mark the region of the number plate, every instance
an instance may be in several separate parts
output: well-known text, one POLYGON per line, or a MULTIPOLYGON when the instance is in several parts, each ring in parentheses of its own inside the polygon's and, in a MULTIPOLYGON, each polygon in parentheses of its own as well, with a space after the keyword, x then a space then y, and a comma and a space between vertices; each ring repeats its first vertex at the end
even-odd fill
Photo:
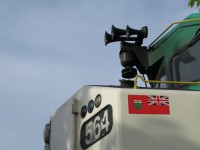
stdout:
POLYGON ((85 122, 83 124, 81 128, 81 134, 80 141, 82 149, 86 149, 104 137, 111 131, 113 124, 112 107, 111 105, 108 105, 105 107, 89 119, 85 122))

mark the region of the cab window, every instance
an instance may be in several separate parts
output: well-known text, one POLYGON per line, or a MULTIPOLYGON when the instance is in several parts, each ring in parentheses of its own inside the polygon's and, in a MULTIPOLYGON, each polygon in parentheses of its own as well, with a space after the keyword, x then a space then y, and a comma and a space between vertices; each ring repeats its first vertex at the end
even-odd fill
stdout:
MULTIPOLYGON (((198 41, 190 47, 189 47, 177 55, 172 59, 172 76, 174 81, 200 81, 200 45, 200 40, 198 41)), ((179 87, 183 85, 174 85, 175 87, 179 87)))

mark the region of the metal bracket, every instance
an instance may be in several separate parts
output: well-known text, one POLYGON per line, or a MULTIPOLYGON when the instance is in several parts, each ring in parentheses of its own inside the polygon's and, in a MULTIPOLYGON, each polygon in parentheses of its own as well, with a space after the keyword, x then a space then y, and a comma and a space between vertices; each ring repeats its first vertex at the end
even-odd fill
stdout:
POLYGON ((74 103, 72 105, 72 114, 77 115, 78 115, 77 101, 78 100, 74 99, 74 103))

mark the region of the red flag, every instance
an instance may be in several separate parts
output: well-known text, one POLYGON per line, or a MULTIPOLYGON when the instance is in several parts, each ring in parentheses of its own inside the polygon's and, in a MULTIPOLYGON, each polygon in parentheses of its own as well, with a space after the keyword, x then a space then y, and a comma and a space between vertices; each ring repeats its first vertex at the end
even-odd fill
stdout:
POLYGON ((128 95, 128 100, 129 114, 170 114, 169 101, 169 97, 165 96, 147 95, 128 95))

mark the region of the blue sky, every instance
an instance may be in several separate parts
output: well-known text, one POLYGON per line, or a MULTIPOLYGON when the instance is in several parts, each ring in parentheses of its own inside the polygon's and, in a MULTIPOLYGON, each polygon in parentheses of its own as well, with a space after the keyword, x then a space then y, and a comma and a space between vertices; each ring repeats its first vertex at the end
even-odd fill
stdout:
POLYGON ((81 87, 89 84, 112 85, 119 85, 118 81, 121 77, 121 67, 118 54, 119 52, 119 43, 114 43, 104 47, 104 35, 105 31, 110 31, 112 24, 120 28, 125 28, 127 24, 134 28, 140 29, 143 26, 147 25, 149 29, 149 37, 144 41, 144 45, 149 45, 170 23, 181 20, 191 13, 198 12, 197 8, 190 9, 187 5, 187 0, 153 0, 155 1, 146 0, 70 0, 0 0, 0 100, 0 149, 5 150, 35 150, 43 149, 43 132, 44 126, 49 120, 50 114, 54 111, 81 87))

